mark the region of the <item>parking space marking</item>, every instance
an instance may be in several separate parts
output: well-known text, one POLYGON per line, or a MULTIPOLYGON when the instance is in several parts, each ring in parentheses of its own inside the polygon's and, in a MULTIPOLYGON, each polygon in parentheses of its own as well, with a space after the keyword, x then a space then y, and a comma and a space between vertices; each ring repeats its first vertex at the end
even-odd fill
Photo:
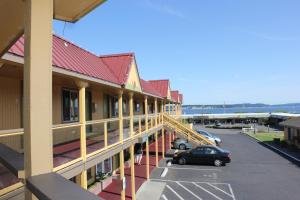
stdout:
POLYGON ((165 167, 163 173, 162 171, 161 177, 165 177, 168 171, 168 169, 169 168, 165 167))
POLYGON ((229 183, 229 188, 232 195, 233 200, 237 200, 235 198, 235 196, 233 192, 233 190, 230 184, 229 183))
POLYGON ((165 186, 176 195, 180 200, 184 200, 184 198, 183 198, 173 189, 168 185, 165 186))
POLYGON ((195 186, 203 190, 214 197, 219 200, 224 200, 221 198, 209 191, 195 183, 193 183, 195 186))
MULTIPOLYGON (((236 200, 233 190, 230 184, 228 183, 205 182, 189 181, 177 181, 173 180, 155 179, 151 179, 151 181, 157 181, 175 183, 191 195, 198 199, 198 200, 202 200, 203 199, 196 194, 195 194, 192 189, 188 186, 183 185, 183 183, 190 184, 191 184, 196 188, 198 188, 204 191, 203 195, 209 195, 213 198, 220 200, 228 199, 228 197, 233 200, 236 200), (226 187, 227 188, 229 189, 227 191, 226 187), (208 188, 206 187, 204 186, 208 186, 208 188), (211 190, 214 189, 214 191, 211 190), (224 186, 223 188, 221 187, 224 186)), ((186 199, 181 196, 173 189, 167 183, 166 187, 181 200, 186 199)), ((161 197, 165 200, 163 196, 161 197)), ((165 194, 164 196, 167 198, 165 194)))
MULTIPOLYGON (((217 171, 221 172, 223 170, 219 169, 211 169, 207 168, 203 169, 195 168, 189 168, 181 167, 183 168, 179 167, 167 167, 170 169, 178 169, 189 170, 204 171, 217 171)), ((164 167, 156 167, 159 168, 166 168, 164 167)))
POLYGON ((202 200, 199 196, 195 194, 190 190, 177 181, 176 182, 176 183, 188 192, 196 198, 200 200, 202 200))
POLYGON ((165 200, 168 200, 164 194, 163 193, 161 197, 165 200))
MULTIPOLYGON (((233 195, 232 195, 217 187, 210 183, 208 183, 206 184, 214 188, 215 189, 220 191, 225 194, 234 199, 233 195)), ((233 194, 232 190, 231 193, 233 194)))

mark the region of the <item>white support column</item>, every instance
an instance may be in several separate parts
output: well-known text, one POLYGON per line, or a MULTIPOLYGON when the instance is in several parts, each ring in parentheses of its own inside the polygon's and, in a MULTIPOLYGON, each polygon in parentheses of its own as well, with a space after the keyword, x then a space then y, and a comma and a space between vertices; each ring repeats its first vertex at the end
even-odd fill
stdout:
MULTIPOLYGON (((25 55, 24 78, 24 114, 23 118, 24 126, 24 158, 25 176, 26 178, 32 176, 52 172, 53 167, 52 122, 52 29, 53 7, 53 0, 46 0, 42 1, 38 0, 27 0, 25 3, 25 14, 24 18, 25 26, 25 55)), ((26 189, 25 196, 25 200, 34 199, 36 198, 26 189)))

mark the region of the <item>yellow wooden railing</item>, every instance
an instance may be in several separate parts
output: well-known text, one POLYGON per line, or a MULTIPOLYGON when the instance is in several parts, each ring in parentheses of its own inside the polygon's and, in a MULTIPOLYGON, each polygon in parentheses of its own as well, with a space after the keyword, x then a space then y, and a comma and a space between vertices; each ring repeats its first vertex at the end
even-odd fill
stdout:
MULTIPOLYGON (((143 115, 134 115, 133 120, 137 122, 134 131, 133 135, 129 134, 123 138, 123 141, 116 140, 110 144, 110 130, 109 124, 114 123, 118 124, 120 118, 114 118, 95 120, 87 121, 83 124, 78 122, 74 123, 63 124, 53 125, 52 132, 53 130, 53 138, 55 134, 66 134, 67 138, 67 134, 63 132, 63 130, 70 129, 77 129, 81 130, 82 126, 87 127, 92 126, 99 125, 103 126, 103 137, 98 137, 103 139, 103 147, 95 150, 95 151, 89 153, 85 151, 87 155, 80 155, 79 157, 67 162, 53 168, 53 171, 56 172, 68 167, 76 163, 83 161, 84 156, 87 158, 100 154, 104 151, 108 150, 130 139, 135 139, 145 132, 147 123, 148 123, 148 131, 152 128, 156 128, 155 120, 157 119, 157 125, 162 125, 163 116, 160 112, 157 115, 153 114, 148 114, 148 122, 145 120, 147 116, 143 115)), ((4 138, 8 138, 16 136, 22 136, 23 138, 24 133, 24 129, 16 129, 12 130, 0 130, 0 139, 4 138)), ((18 188, 24 185, 20 182, 0 190, 0 196, 1 196, 18 188)), ((127 122, 131 120, 130 116, 126 117, 123 117, 123 122, 127 122)), ((118 132, 119 127, 114 127, 116 133, 120 133, 118 132)), ((85 139, 79 136, 79 141, 85 139)), ((126 129, 130 128, 126 124, 126 129)), ((85 136, 89 138, 89 135, 85 136)), ((80 145, 80 150, 82 147, 80 145)))
POLYGON ((192 140, 197 143, 203 145, 216 145, 215 143, 211 141, 206 138, 189 127, 182 123, 176 119, 172 117, 167 114, 164 114, 163 117, 165 125, 166 125, 176 130, 177 133, 180 133, 185 135, 188 139, 192 140))

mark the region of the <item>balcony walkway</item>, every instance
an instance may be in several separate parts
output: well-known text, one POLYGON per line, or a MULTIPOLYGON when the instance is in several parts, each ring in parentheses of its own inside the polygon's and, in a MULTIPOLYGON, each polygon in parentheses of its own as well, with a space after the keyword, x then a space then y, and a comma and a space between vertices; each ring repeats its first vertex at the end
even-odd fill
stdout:
MULTIPOLYGON (((56 145, 53 148, 53 163, 54 167, 57 167, 63 164, 67 163, 80 157, 80 140, 76 140, 62 144, 56 145)), ((4 166, 0 163, 0 190, 17 183, 21 180, 19 179, 10 171, 4 166)), ((92 138, 87 138, 87 154, 91 153, 100 149, 104 148, 104 138, 99 137, 96 137, 92 138)), ((117 130, 109 132, 108 145, 113 144, 118 142, 119 140, 119 131, 117 128, 117 130)), ((129 128, 124 128, 124 138, 128 138, 129 136, 129 128)), ((134 127, 135 129, 133 130, 138 131, 138 128, 134 127)), ((144 130, 144 126, 142 126, 142 130, 144 130)))
MULTIPOLYGON (((121 192, 122 187, 122 183, 121 181, 117 179, 113 179, 113 181, 106 189, 101 192, 98 196, 104 199, 111 200, 120 200, 121 198, 120 194, 121 192)), ((146 162, 145 149, 140 167, 139 165, 135 165, 135 190, 137 191, 146 180, 146 162)), ((129 167, 125 168, 126 186, 126 200, 128 200, 132 198, 131 189, 131 169, 132 168, 129 167)), ((149 169, 150 175, 155 166, 155 141, 153 141, 149 146, 149 169)), ((159 154, 158 158, 159 162, 162 158, 161 154, 162 150, 162 137, 158 137, 158 150, 159 154)), ((166 134, 165 139, 165 149, 169 149, 169 143, 168 139, 170 138, 166 134)))

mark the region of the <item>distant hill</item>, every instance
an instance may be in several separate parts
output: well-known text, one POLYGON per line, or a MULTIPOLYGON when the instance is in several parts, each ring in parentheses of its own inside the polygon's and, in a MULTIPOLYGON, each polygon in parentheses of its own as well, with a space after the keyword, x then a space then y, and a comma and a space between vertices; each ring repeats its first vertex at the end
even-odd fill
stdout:
POLYGON ((198 109, 205 108, 224 108, 224 105, 227 108, 238 108, 243 107, 248 108, 261 107, 276 106, 280 107, 293 106, 300 106, 300 103, 292 103, 282 104, 278 104, 270 105, 272 104, 255 103, 243 103, 239 104, 225 104, 207 105, 183 105, 184 108, 191 108, 195 109, 200 108, 198 109))

